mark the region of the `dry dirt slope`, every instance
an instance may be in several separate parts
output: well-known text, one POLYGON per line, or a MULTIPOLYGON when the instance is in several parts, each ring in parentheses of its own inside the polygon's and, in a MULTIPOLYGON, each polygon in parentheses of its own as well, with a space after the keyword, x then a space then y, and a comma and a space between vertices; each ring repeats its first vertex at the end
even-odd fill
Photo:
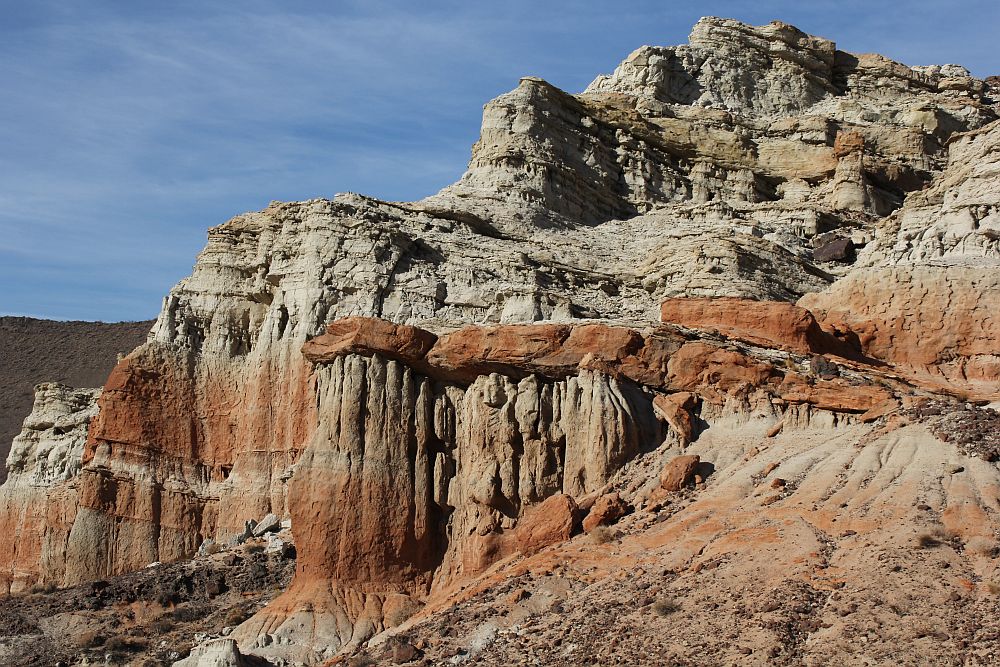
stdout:
MULTIPOLYGON (((645 464, 654 469, 678 452, 665 448, 633 463, 614 484, 637 508, 605 533, 580 535, 528 558, 504 561, 439 607, 431 608, 355 653, 354 664, 375 664, 583 665, 996 665, 1000 654, 995 618, 1000 606, 996 529, 998 474, 995 465, 931 435, 936 419, 900 417, 891 425, 802 423, 767 438, 768 419, 735 415, 719 420, 684 452, 714 463, 706 482, 672 497, 666 505, 642 507, 641 494, 628 496, 629 483, 646 479, 645 464)), ((980 414, 996 429, 997 412, 952 405, 952 418, 967 421, 980 414)))
MULTIPOLYGON (((152 321, 112 323, 73 321, 57 321, 8 316, 0 318, 0 458, 6 459, 12 440, 20 430, 24 418, 30 413, 33 399, 33 386, 43 381, 57 381, 76 387, 102 387, 120 352, 127 353, 143 342, 152 325, 152 321)), ((6 468, 0 465, 0 480, 6 478, 6 468)))

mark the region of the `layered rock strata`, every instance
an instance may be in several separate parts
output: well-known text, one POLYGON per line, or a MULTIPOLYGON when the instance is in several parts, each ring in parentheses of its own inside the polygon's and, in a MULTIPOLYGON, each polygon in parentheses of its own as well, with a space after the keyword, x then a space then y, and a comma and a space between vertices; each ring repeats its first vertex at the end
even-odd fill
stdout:
POLYGON ((804 297, 799 303, 816 311, 826 326, 855 331, 866 354, 912 369, 915 376, 937 386, 958 388, 972 398, 995 400, 1000 397, 1000 317, 996 314, 1000 298, 1000 121, 979 130, 954 136, 949 145, 949 163, 943 174, 926 190, 911 195, 903 206, 878 228, 874 242, 862 255, 853 270, 826 291, 804 297))
MULTIPOLYGON (((189 557, 208 538, 223 541, 266 513, 292 518, 300 557, 290 590, 235 633, 241 652, 312 662, 356 646, 498 564, 573 534, 583 511, 621 507, 607 493, 628 468, 641 468, 671 447, 698 442, 711 424, 730 418, 766 423, 770 438, 802 426, 832 428, 868 420, 886 426, 900 403, 918 392, 894 371, 916 369, 947 391, 996 381, 993 324, 989 314, 993 201, 989 197, 998 112, 983 83, 958 66, 912 68, 875 56, 855 56, 779 22, 761 28, 709 17, 696 24, 688 46, 644 47, 575 96, 532 77, 487 105, 468 169, 459 182, 420 202, 388 203, 352 194, 271 206, 213 228, 192 274, 170 291, 148 342, 117 364, 101 395, 76 476, 47 486, 46 498, 61 498, 57 516, 30 515, 47 533, 18 538, 0 558, 3 587, 17 589, 37 580, 69 584, 189 557), (856 268, 814 257, 812 238, 835 228, 861 250, 856 268), (904 352, 927 326, 935 333, 919 352, 904 352), (935 306, 913 315, 925 288, 935 306), (554 512, 541 526, 528 522, 547 506, 554 512)), ((12 483, 2 519, 14 528, 29 513, 12 483)))
MULTIPOLYGON (((417 612, 426 602, 511 555, 533 552, 572 533, 576 508, 594 506, 582 525, 586 528, 602 524, 609 498, 597 498, 628 463, 669 443, 686 443, 692 433, 673 424, 695 423, 727 411, 753 412, 779 419, 786 411, 833 410, 846 420, 894 397, 894 391, 867 382, 809 377, 768 360, 769 351, 727 349, 726 343, 687 338, 668 326, 642 331, 600 324, 570 326, 549 324, 466 327, 439 337, 416 327, 356 317, 338 321, 304 346, 304 355, 317 365, 319 427, 295 469, 289 489, 299 557, 296 577, 289 591, 238 631, 243 650, 309 662, 354 646, 417 612), (533 525, 545 505, 562 509, 555 525, 533 525), (655 403, 677 396, 670 418, 655 403)), ((790 321, 784 339, 800 333, 790 321)), ((742 309, 757 308, 756 302, 742 302, 742 309)))
POLYGON ((55 383, 36 385, 33 410, 24 422, 22 432, 14 439, 7 463, 8 478, 0 489, 0 519, 4 533, 12 538, 0 542, 0 562, 4 563, 0 575, 11 592, 23 591, 38 581, 61 582, 67 571, 65 544, 78 512, 77 480, 80 473, 88 426, 96 413, 100 389, 75 389, 55 383))

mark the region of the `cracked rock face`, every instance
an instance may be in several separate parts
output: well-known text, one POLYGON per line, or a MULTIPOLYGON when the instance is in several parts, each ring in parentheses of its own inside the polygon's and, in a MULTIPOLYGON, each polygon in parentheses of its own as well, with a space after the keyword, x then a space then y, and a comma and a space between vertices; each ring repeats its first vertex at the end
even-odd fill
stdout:
POLYGON ((51 487, 78 474, 88 427, 91 420, 97 413, 97 400, 101 393, 101 389, 75 389, 55 383, 44 383, 35 387, 35 400, 33 410, 24 423, 21 434, 14 439, 13 446, 7 460, 9 474, 18 476, 15 484, 41 487, 51 487))
POLYGON ((929 188, 914 195, 877 229, 875 241, 859 260, 855 268, 826 291, 804 297, 799 303, 818 312, 824 322, 857 332, 865 350, 874 357, 909 367, 920 378, 936 386, 955 386, 975 398, 1000 399, 997 379, 1000 375, 1000 322, 995 311, 1000 299, 1000 133, 1000 121, 951 139, 948 166, 929 188))
POLYGON ((21 433, 15 438, 7 460, 8 478, 0 489, 0 521, 7 534, 15 537, 0 544, 0 560, 3 564, 2 575, 11 591, 21 591, 38 581, 60 581, 66 569, 64 544, 76 514, 77 494, 71 483, 79 475, 89 424, 97 413, 97 400, 101 393, 101 389, 75 389, 56 383, 44 383, 36 386, 33 410, 24 422, 21 433))
MULTIPOLYGON (((788 431, 851 428, 852 446, 867 436, 859 422, 888 426, 900 404, 922 398, 925 387, 990 395, 998 376, 997 285, 997 111, 985 84, 955 65, 913 68, 873 55, 851 55, 781 22, 759 27, 708 17, 695 26, 687 46, 642 48, 576 96, 531 77, 484 107, 481 135, 460 181, 417 203, 384 202, 354 194, 270 206, 214 227, 192 273, 168 294, 148 342, 119 362, 100 395, 96 417, 88 394, 51 389, 68 408, 42 408, 11 456, 0 516, 16 539, 0 549, 0 582, 13 591, 39 581, 69 584, 190 557, 208 538, 222 544, 265 514, 292 518, 299 560, 291 588, 232 635, 190 659, 238 661, 243 653, 311 663, 357 649, 374 636, 429 613, 473 580, 573 535, 595 505, 603 509, 587 526, 616 521, 633 507, 664 506, 661 464, 723 423, 733 432, 752 422, 753 452, 788 431), (859 253, 824 263, 812 239, 834 230, 859 253)), ((680 486, 704 485, 713 448, 705 446, 680 486)), ((796 489, 783 481, 766 497, 775 504, 796 489)))

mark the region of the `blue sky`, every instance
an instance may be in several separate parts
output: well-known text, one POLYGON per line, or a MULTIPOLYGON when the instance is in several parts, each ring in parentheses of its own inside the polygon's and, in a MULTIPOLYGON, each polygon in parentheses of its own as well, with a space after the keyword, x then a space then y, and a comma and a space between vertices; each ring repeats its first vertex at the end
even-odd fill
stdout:
POLYGON ((515 86, 521 75, 537 75, 576 93, 642 44, 683 44, 692 24, 702 15, 728 16, 760 25, 776 18, 837 41, 842 50, 879 52, 909 64, 960 63, 980 76, 1000 73, 996 34, 1000 24, 1000 4, 994 1, 837 2, 521 1, 464 2, 148 1, 0 0, 0 305, 0 314, 111 321, 152 318, 169 288, 189 272, 209 228, 241 212, 263 208, 270 200, 294 200, 354 191, 394 200, 416 199, 434 192, 460 176, 478 132, 482 104, 515 86))

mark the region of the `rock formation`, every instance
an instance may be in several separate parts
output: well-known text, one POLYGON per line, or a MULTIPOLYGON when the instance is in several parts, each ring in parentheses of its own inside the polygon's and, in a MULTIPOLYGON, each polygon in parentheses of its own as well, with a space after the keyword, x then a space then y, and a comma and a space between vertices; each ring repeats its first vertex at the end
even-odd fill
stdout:
MULTIPOLYGON (((677 568, 726 552, 719 539, 751 559, 727 513, 753 507, 752 536, 776 545, 774 522, 786 521, 795 542, 785 565, 793 571, 823 548, 813 530, 831 531, 834 495, 809 492, 815 517, 784 508, 813 465, 850 465, 859 449, 942 447, 940 457, 970 456, 973 450, 929 432, 927 401, 948 396, 995 398, 999 370, 996 304, 998 111, 983 83, 958 66, 908 67, 878 56, 849 54, 778 21, 760 28, 708 17, 696 25, 686 46, 641 48, 577 96, 532 77, 488 104, 467 171, 457 183, 419 202, 389 203, 351 194, 297 203, 276 203, 213 228, 192 274, 169 293, 148 341, 117 364, 101 393, 85 445, 64 431, 21 436, 0 515, 11 531, 28 526, 0 555, 0 583, 13 592, 38 581, 68 585, 191 557, 205 543, 229 544, 265 513, 291 519, 297 555, 296 574, 287 591, 221 641, 203 647, 183 664, 242 664, 253 656, 311 664, 369 647, 464 600, 465 590, 523 574, 587 530, 597 551, 607 525, 634 526, 677 568), (773 443, 789 467, 764 492, 760 452, 773 443), (814 240, 833 230, 861 252, 852 266, 845 250, 814 253, 814 240), (682 511, 675 504, 702 492, 707 499, 682 511)), ((859 499, 859 529, 877 519, 859 499)), ((1000 475, 989 465, 976 471, 1000 489, 1000 475)), ((861 495, 867 479, 851 472, 850 484, 861 495)), ((480 652, 499 629, 472 640, 480 652)), ((945 412, 970 420, 951 402, 945 412)))
MULTIPOLYGON (((57 321, 8 316, 0 318, 0 458, 7 458, 12 440, 21 429, 22 423, 32 410, 35 385, 45 382, 58 382, 75 387, 100 387, 117 361, 115 355, 127 353, 145 340, 153 321, 116 323, 57 321)), ((0 470, 0 483, 5 479, 6 470, 0 470)))
POLYGON ((2 576, 12 592, 22 591, 39 581, 61 581, 66 573, 65 543, 76 518, 78 501, 75 483, 79 476, 89 424, 97 412, 98 389, 73 389, 55 382, 36 386, 33 410, 24 422, 21 434, 14 439, 7 461, 8 478, 0 488, 0 519, 7 534, 16 537, 0 542, 0 561, 3 565, 2 576))
POLYGON ((935 385, 956 388, 975 398, 1000 399, 1000 320, 997 314, 1000 290, 1000 124, 996 121, 981 129, 953 136, 949 144, 949 161, 943 173, 926 189, 909 197, 904 205, 877 228, 874 242, 867 248, 852 270, 826 291, 806 296, 799 302, 817 312, 827 326, 855 332, 868 355, 906 367, 923 380, 935 385))

